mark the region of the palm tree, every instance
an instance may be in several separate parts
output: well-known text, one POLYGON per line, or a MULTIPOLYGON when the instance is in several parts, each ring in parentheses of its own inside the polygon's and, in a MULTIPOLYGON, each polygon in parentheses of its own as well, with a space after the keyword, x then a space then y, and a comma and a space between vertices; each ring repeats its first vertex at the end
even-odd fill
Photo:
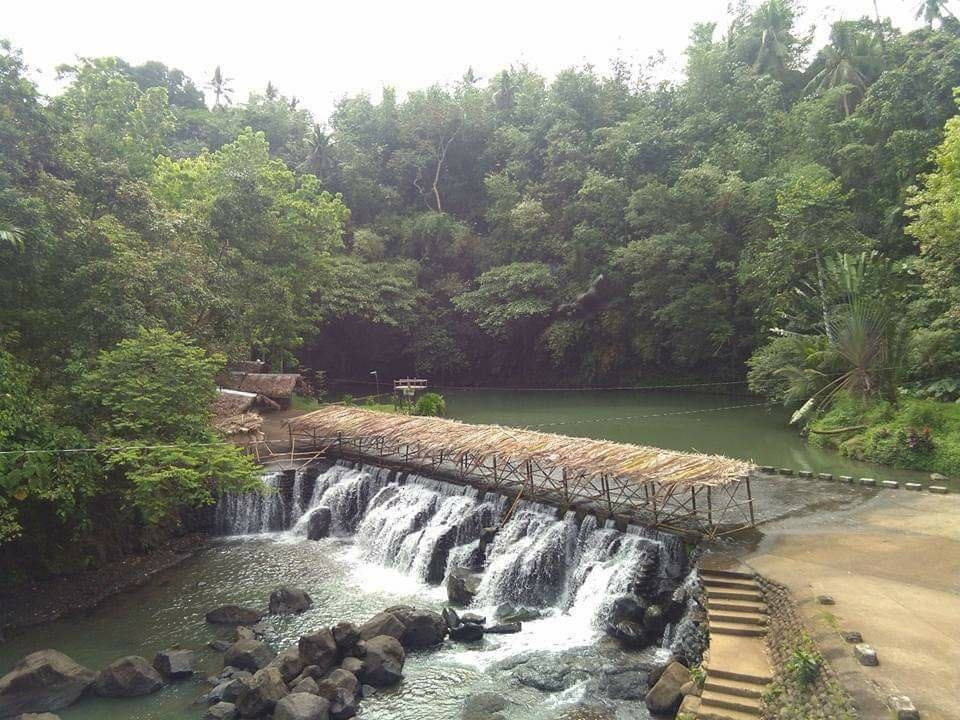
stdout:
POLYGON ((922 19, 928 27, 932 29, 935 20, 942 23, 943 19, 947 16, 955 19, 956 17, 947 7, 947 0, 922 0, 915 14, 915 18, 919 20, 922 19))
MULTIPOLYGON (((820 334, 807 334, 778 331, 781 335, 793 338, 805 359, 804 365, 786 366, 779 372, 789 380, 792 398, 806 401, 794 415, 791 423, 808 418, 814 410, 830 406, 839 393, 844 393, 864 399, 877 398, 896 402, 898 385, 905 363, 909 334, 903 318, 896 313, 892 302, 876 289, 882 276, 882 268, 876 255, 862 253, 858 255, 842 255, 825 262, 826 289, 837 301, 831 305, 820 334)), ((806 289, 798 288, 801 297, 808 293, 806 289)))
POLYGON ((329 176, 335 164, 331 151, 330 137, 321 125, 314 124, 308 141, 309 147, 308 155, 300 165, 301 170, 315 174, 321 181, 325 181, 329 176))
POLYGON ((228 105, 232 104, 231 96, 233 92, 233 88, 230 85, 232 78, 228 78, 224 76, 219 65, 217 65, 210 82, 206 86, 213 91, 215 97, 214 108, 221 108, 221 101, 228 105))
POLYGON ((822 92, 830 89, 847 86, 852 88, 843 92, 841 100, 845 116, 849 116, 852 110, 851 104, 861 97, 869 83, 868 74, 872 74, 876 60, 876 37, 862 31, 852 23, 842 21, 834 24, 831 33, 831 43, 821 50, 820 56, 825 66, 814 77, 807 86, 807 91, 822 92))
POLYGON ((792 33, 792 29, 794 17, 792 8, 786 0, 768 0, 757 9, 751 19, 750 24, 757 35, 754 40, 756 47, 753 63, 758 72, 765 72, 782 81, 793 62, 797 40, 792 33))
POLYGON ((270 100, 275 100, 278 95, 278 91, 271 81, 268 81, 265 91, 265 97, 270 100))

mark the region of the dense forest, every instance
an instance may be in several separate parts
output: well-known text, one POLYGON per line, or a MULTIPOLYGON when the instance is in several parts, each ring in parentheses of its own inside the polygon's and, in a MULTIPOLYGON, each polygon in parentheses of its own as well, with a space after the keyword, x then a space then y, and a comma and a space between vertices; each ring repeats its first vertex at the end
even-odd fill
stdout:
MULTIPOLYGON (((899 392, 953 401, 960 388, 960 129, 955 91, 960 84, 960 24, 940 2, 924 2, 924 27, 904 33, 881 17, 836 21, 825 46, 816 48, 790 0, 768 0, 759 6, 739 5, 729 27, 693 26, 681 82, 659 81, 656 61, 640 68, 616 59, 607 70, 575 66, 549 79, 518 65, 481 80, 469 69, 455 85, 343 98, 329 119, 313 118, 280 80, 242 101, 234 96, 228 67, 196 80, 157 61, 134 66, 120 58, 88 58, 60 68, 65 88, 52 98, 40 95, 20 52, 7 41, 0 48, 0 442, 2 449, 99 446, 97 455, 0 455, 0 550, 14 556, 33 527, 61 523, 43 554, 51 570, 90 555, 90 548, 64 550, 82 530, 124 512, 150 528, 178 522, 174 506, 207 502, 218 489, 244 487, 253 470, 239 453, 213 445, 203 417, 216 372, 226 361, 262 357, 276 369, 300 365, 341 377, 417 373, 442 382, 596 385, 661 379, 742 380, 812 423, 854 424, 863 407, 849 407, 849 397, 896 404, 899 392), (131 451, 126 445, 182 443, 190 447, 131 451)), ((936 418, 909 419, 909 451, 923 452, 936 418)))

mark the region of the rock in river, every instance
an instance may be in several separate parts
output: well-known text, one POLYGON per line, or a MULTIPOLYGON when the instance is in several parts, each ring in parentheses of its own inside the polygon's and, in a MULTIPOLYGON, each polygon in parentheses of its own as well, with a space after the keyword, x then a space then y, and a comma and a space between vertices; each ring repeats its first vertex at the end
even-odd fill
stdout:
POLYGON ((507 708, 508 703, 501 695, 491 692, 481 692, 469 696, 464 699, 461 714, 461 720, 501 720, 504 716, 499 713, 507 708))
POLYGON ((235 625, 252 625, 257 623, 263 618, 263 613, 257 609, 249 608, 233 605, 224 605, 207 612, 205 616, 207 622, 214 624, 235 625))
POLYGON ((154 659, 153 665, 156 670, 166 677, 178 679, 191 676, 194 672, 194 654, 192 650, 184 649, 169 649, 157 653, 154 659))
POLYGON ((269 646, 257 640, 243 638, 231 645, 224 655, 224 664, 252 672, 255 672, 267 666, 278 654, 269 646))
POLYGON ((272 720, 328 720, 330 703, 327 699, 309 693, 294 692, 279 700, 276 704, 272 720))
POLYGON ((384 611, 378 614, 360 626, 359 630, 362 639, 367 640, 377 636, 386 635, 393 637, 398 640, 402 637, 406 629, 402 622, 391 612, 384 611))
POLYGON ((462 623, 457 627, 450 630, 449 635, 451 639, 460 642, 475 642, 481 640, 484 634, 484 629, 482 625, 470 623, 462 623))
POLYGON ((334 670, 325 678, 317 682, 317 694, 330 700, 333 699, 337 691, 341 689, 345 690, 349 693, 358 694, 360 690, 360 684, 356 676, 352 673, 341 668, 334 670))
POLYGON ((307 526, 307 537, 311 540, 318 540, 328 536, 332 522, 332 513, 330 508, 321 506, 315 509, 309 516, 307 526))
POLYGON ((305 666, 316 666, 318 673, 325 673, 335 666, 337 660, 338 650, 336 642, 331 631, 325 628, 308 635, 301 636, 298 643, 299 655, 305 666))
POLYGON ((304 663, 299 654, 298 646, 291 646, 278 654, 269 664, 269 666, 276 667, 280 672, 285 682, 289 683, 295 678, 299 676, 305 667, 304 663))
POLYGON ((466 568, 456 567, 451 570, 447 578, 446 586, 448 598, 450 602, 464 607, 470 605, 474 598, 480 586, 480 577, 476 575, 466 568))
POLYGON ((28 711, 39 712, 64 708, 71 704, 93 683, 97 676, 94 671, 80 665, 66 655, 55 650, 41 650, 26 656, 0 679, 0 718, 28 711))
POLYGON ((303 590, 298 588, 287 586, 281 586, 270 593, 268 605, 270 614, 299 614, 310 608, 312 604, 312 600, 308 594, 303 590))
POLYGON ((277 703, 287 695, 287 690, 279 671, 274 667, 267 667, 255 673, 249 682, 248 689, 238 698, 237 708, 241 717, 246 718, 257 718, 269 716, 274 710, 277 703))
POLYGON ((160 689, 163 685, 162 678, 155 668, 150 665, 146 659, 139 656, 126 656, 115 661, 103 669, 99 674, 94 684, 94 689, 98 695, 105 697, 135 697, 150 694, 160 689))
POLYGON ((405 653, 399 641, 390 636, 383 635, 372 638, 366 642, 367 651, 365 659, 366 666, 365 677, 366 682, 376 687, 386 687, 394 685, 400 681, 405 660, 405 653))
POLYGON ((218 702, 207 709, 202 720, 234 720, 238 717, 236 705, 230 702, 218 702))
POLYGON ((679 662, 670 662, 659 679, 646 696, 645 701, 648 709, 655 714, 673 715, 682 700, 681 688, 691 679, 689 670, 679 662))
POLYGON ((395 616, 404 627, 404 631, 399 639, 405 649, 418 649, 431 647, 441 644, 446 634, 447 626, 441 615, 432 611, 400 606, 386 610, 395 616))

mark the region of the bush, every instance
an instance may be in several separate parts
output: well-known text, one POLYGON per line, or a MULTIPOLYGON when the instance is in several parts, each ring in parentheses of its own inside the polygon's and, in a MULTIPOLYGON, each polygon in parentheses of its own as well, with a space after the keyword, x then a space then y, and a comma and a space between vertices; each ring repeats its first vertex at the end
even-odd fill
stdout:
POLYGON ((417 399, 412 411, 414 415, 425 416, 441 416, 445 414, 445 402, 442 395, 435 393, 426 393, 417 399))
POLYGON ((823 661, 822 657, 813 644, 812 640, 806 635, 802 635, 798 644, 794 649, 787 663, 787 670, 801 687, 806 687, 819 677, 823 661))

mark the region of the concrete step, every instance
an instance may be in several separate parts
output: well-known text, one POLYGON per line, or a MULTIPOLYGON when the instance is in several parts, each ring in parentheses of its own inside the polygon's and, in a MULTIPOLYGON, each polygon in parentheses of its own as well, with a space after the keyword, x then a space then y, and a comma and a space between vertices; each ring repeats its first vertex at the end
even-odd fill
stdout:
POLYGON ((711 578, 739 579, 744 580, 755 580, 755 575, 750 573, 726 570, 700 569, 699 574, 702 579, 711 578))
POLYGON ((740 589, 748 591, 759 592, 759 588, 755 580, 751 579, 735 579, 713 578, 702 578, 702 582, 707 589, 716 588, 740 589))
POLYGON ((701 703, 705 703, 712 706, 734 710, 759 717, 762 703, 760 699, 735 695, 705 689, 701 695, 701 703))
POLYGON ((704 689, 724 693, 728 695, 735 695, 753 698, 761 698, 767 687, 768 684, 722 678, 716 678, 713 673, 709 673, 704 685, 704 689))
POLYGON ((725 670, 720 668, 710 667, 708 671, 708 677, 715 680, 730 680, 743 682, 747 682, 760 685, 766 685, 772 682, 772 675, 751 671, 725 670))
POLYGON ((709 611, 710 622, 715 621, 728 623, 765 626, 768 622, 768 616, 766 613, 754 611, 746 611, 724 610, 711 607, 709 611))
POLYGON ((752 602, 762 603, 763 599, 760 593, 751 591, 728 589, 729 588, 715 589, 707 588, 707 594, 709 601, 715 598, 720 599, 738 600, 752 602))
POLYGON ((711 617, 709 620, 709 629, 711 633, 733 635, 748 637, 761 637, 767 634, 767 630, 765 626, 742 624, 738 623, 720 622, 716 621, 711 617))
POLYGON ((707 603, 709 612, 729 610, 739 612, 746 612, 767 614, 768 609, 765 603, 761 602, 746 601, 731 599, 708 599, 707 603))
POLYGON ((700 709, 697 715, 698 720, 755 720, 760 714, 739 711, 715 705, 701 701, 700 709))

